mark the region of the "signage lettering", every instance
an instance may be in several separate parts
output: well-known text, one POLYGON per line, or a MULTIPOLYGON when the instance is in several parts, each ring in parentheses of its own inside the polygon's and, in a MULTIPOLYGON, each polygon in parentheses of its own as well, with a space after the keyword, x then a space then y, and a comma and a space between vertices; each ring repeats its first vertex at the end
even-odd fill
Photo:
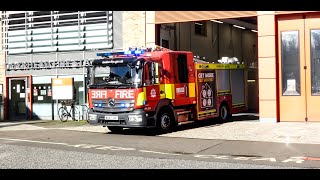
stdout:
POLYGON ((92 98, 95 98, 100 99, 107 98, 107 91, 92 91, 92 98))
POLYGON ((132 98, 130 99, 134 98, 133 93, 133 91, 116 91, 115 96, 115 98, 124 99, 125 99, 132 98))
POLYGON ((110 97, 114 97, 116 99, 134 99, 134 90, 117 90, 113 91, 103 90, 90 90, 91 98, 96 99, 106 99, 110 97))
POLYGON ((84 67, 91 66, 93 60, 67 60, 63 61, 48 61, 28 62, 23 62, 7 63, 6 65, 6 69, 7 71, 16 70, 36 70, 45 69, 64 68, 79 68, 84 67))
POLYGON ((113 64, 122 63, 125 61, 121 60, 111 60, 109 61, 103 61, 102 64, 113 64))

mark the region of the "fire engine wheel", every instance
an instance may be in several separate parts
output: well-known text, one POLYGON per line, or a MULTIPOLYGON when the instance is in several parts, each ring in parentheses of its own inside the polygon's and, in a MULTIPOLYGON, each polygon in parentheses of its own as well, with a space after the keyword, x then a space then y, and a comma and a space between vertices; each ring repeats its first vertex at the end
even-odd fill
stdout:
POLYGON ((225 104, 224 104, 220 107, 219 114, 219 118, 221 122, 227 122, 229 119, 230 118, 230 114, 228 106, 225 104))
POLYGON ((120 133, 122 131, 123 127, 113 126, 107 126, 108 129, 113 133, 120 133))
POLYGON ((174 117, 171 112, 171 111, 167 109, 164 109, 159 112, 157 120, 157 126, 158 130, 162 133, 167 133, 172 131, 174 127, 175 121, 174 122, 174 117))

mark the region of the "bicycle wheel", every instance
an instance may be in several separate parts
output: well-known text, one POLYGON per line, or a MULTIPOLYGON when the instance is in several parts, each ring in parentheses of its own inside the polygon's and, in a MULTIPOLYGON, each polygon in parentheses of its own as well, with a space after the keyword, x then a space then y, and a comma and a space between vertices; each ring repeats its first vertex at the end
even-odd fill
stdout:
POLYGON ((78 107, 75 106, 73 109, 72 107, 71 114, 73 117, 72 119, 74 120, 78 120, 76 121, 80 120, 80 113, 78 107))
POLYGON ((69 115, 67 113, 63 112, 61 116, 61 120, 62 122, 66 122, 68 119, 69 115))
POLYGON ((68 112, 67 111, 64 107, 60 107, 58 110, 58 115, 61 121, 64 122, 68 120, 68 112))

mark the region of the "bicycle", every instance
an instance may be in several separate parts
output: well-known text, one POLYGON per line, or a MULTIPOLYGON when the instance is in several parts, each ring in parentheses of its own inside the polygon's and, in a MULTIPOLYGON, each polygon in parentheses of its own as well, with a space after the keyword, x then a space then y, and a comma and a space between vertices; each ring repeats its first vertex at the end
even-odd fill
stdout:
POLYGON ((62 122, 66 122, 68 119, 68 117, 71 117, 75 122, 75 120, 79 121, 80 119, 80 113, 78 109, 79 108, 75 106, 75 101, 71 101, 69 102, 65 101, 61 101, 62 105, 58 110, 58 115, 60 119, 62 122), (69 109, 69 111, 67 106, 68 106, 72 107, 69 109))

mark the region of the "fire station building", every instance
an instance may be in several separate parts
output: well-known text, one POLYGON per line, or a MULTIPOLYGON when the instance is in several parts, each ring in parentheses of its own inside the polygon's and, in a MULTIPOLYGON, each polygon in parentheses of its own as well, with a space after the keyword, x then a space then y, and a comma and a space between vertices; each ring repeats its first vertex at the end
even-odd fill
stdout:
POLYGON ((102 52, 125 49, 132 46, 148 46, 156 44, 174 50, 183 50, 190 51, 212 64, 225 57, 236 58, 246 65, 247 70, 246 103, 249 111, 259 113, 260 122, 307 121, 320 121, 320 66, 320 12, 314 11, 2 11, 0 15, 1 19, 0 80, 1 108, 0 120, 33 119, 57 119, 58 101, 52 101, 51 92, 51 78, 64 77, 74 77, 75 95, 79 107, 87 103, 86 96, 87 90, 85 85, 86 77, 86 68, 96 56, 96 52, 102 52))

